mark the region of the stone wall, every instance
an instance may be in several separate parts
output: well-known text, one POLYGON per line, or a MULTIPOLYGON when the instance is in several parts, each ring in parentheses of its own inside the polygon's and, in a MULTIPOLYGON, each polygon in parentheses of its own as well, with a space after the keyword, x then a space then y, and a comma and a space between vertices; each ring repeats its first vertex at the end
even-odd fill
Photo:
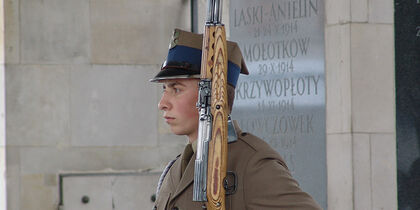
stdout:
POLYGON ((161 87, 148 81, 158 70, 166 55, 171 34, 174 27, 190 30, 190 2, 183 0, 148 0, 144 1, 132 0, 111 1, 107 0, 29 0, 5 0, 6 47, 7 176, 8 210, 30 209, 39 210, 50 210, 57 209, 59 194, 57 174, 61 172, 115 170, 141 170, 150 168, 160 170, 179 153, 186 141, 184 137, 175 137, 171 135, 157 108, 161 87))
POLYGON ((328 175, 328 203, 329 209, 397 209, 395 113, 394 50, 394 34, 393 1, 365 0, 352 1, 348 0, 326 0, 326 71, 327 101, 326 106, 327 116, 327 153, 328 175))
POLYGON ((0 59, 0 210, 6 210, 6 152, 5 129, 5 83, 4 72, 5 66, 4 49, 5 45, 4 38, 4 10, 3 1, 0 1, 0 59))
MULTIPOLYGON (((172 136, 156 108, 160 93, 160 86, 148 82, 158 69, 166 54, 171 31, 175 27, 190 30, 190 1, 182 0, 121 0, 117 2, 108 0, 29 0, 4 0, 5 11, 6 107, 7 202, 8 210, 34 209, 50 210, 57 209, 59 195, 57 173, 75 171, 127 170, 148 169, 161 170, 167 162, 183 149, 185 138, 172 136)), ((393 1, 374 0, 326 0, 325 36, 326 50, 326 86, 328 190, 328 209, 397 209, 395 138, 394 43, 393 1)), ((225 1, 224 22, 229 23, 227 17, 229 1, 225 1)), ((204 10, 205 0, 198 0, 200 12, 204 10)), ((2 116, 0 103, 0 136, 2 116)), ((0 140, 0 158, 3 148, 0 140)), ((0 162, 0 170, 5 166, 0 162)), ((199 15, 199 21, 205 16, 199 15)))

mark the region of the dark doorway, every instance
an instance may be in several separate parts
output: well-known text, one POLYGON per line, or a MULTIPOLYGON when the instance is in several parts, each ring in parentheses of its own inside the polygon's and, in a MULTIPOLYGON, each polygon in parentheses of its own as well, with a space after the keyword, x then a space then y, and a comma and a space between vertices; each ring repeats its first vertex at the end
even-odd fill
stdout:
POLYGON ((402 210, 411 210, 420 209, 420 111, 420 0, 395 0, 395 33, 396 89, 396 121, 397 143, 398 192, 398 207, 402 210))

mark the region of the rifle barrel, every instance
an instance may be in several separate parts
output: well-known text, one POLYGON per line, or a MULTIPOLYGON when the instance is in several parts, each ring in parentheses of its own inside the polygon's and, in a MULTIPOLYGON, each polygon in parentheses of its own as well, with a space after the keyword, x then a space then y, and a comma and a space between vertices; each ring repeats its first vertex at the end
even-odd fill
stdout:
POLYGON ((206 24, 221 24, 222 18, 222 0, 208 0, 207 9, 207 13, 206 24))

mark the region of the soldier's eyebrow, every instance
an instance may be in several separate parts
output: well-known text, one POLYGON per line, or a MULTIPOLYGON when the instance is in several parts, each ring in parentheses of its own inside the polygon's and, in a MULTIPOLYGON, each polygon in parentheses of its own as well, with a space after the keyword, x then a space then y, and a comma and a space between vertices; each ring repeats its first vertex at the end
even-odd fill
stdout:
POLYGON ((178 81, 173 81, 175 82, 169 82, 167 85, 167 87, 173 88, 175 86, 186 86, 184 84, 178 81))
POLYGON ((174 81, 172 82, 164 83, 163 85, 163 89, 166 89, 167 87, 171 88, 175 88, 173 87, 179 85, 181 86, 185 86, 184 87, 186 86, 178 81, 174 81))

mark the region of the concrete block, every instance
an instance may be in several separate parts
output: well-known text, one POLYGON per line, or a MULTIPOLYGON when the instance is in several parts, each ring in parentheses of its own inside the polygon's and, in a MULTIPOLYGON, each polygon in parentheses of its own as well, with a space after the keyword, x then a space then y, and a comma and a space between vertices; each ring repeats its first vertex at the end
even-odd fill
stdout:
POLYGON ((128 170, 151 169, 167 163, 166 158, 171 159, 167 156, 176 157, 177 153, 172 151, 173 149, 170 148, 163 150, 169 154, 164 154, 159 148, 151 147, 133 147, 84 147, 68 148, 38 147, 27 147, 21 149, 20 157, 21 161, 20 171, 22 175, 35 174, 54 174, 60 171, 98 171, 107 169, 120 170, 128 170), (164 162, 161 157, 166 157, 164 162))
POLYGON ((180 145, 184 146, 187 144, 188 140, 186 136, 180 136, 172 134, 159 134, 158 141, 159 139, 159 146, 175 146, 175 147, 180 145))
POLYGON ((355 132, 395 132, 395 86, 394 43, 394 31, 393 26, 381 24, 351 24, 351 66, 352 96, 352 111, 353 123, 352 127, 355 132))
POLYGON ((369 0, 369 7, 368 5, 369 11, 369 23, 382 23, 393 24, 394 22, 394 1, 392 0, 369 0))
MULTIPOLYGON (((230 4, 230 0, 225 0, 221 2, 223 3, 222 13, 222 23, 224 23, 225 24, 226 34, 227 39, 229 39, 230 35, 230 17, 229 12, 230 4)), ((204 22, 205 21, 201 22, 204 23, 204 22)), ((204 28, 203 26, 202 28, 204 28)))
MULTIPOLYGON (((20 148, 16 146, 7 146, 6 151, 6 157, 8 170, 11 169, 19 169, 20 167, 20 148)), ((18 172, 14 174, 11 175, 19 175, 19 170, 10 170, 10 172, 18 172)))
POLYGON ((6 120, 7 140, 7 145, 35 146, 64 144, 68 143, 69 129, 69 72, 67 66, 53 65, 7 65, 6 70, 6 110, 7 116, 6 120))
POLYGON ((328 134, 335 133, 349 133, 351 130, 351 98, 350 53, 350 27, 349 23, 344 25, 334 25, 326 27, 325 41, 326 45, 326 95, 326 128, 328 134))
POLYGON ((396 154, 396 138, 395 134, 371 134, 371 146, 372 154, 371 152, 372 168, 372 209, 377 210, 389 210, 398 209, 397 198, 397 177, 396 154))
POLYGON ((327 134, 327 156, 328 196, 328 209, 353 210, 353 182, 352 153, 352 145, 351 134, 327 134))
POLYGON ((183 152, 186 145, 186 143, 182 143, 184 144, 179 144, 175 146, 160 146, 159 148, 160 162, 157 168, 158 170, 159 168, 162 172, 164 168, 169 162, 170 161, 175 159, 177 155, 181 154, 183 152))
POLYGON ((133 209, 137 209, 141 205, 145 209, 153 209, 154 204, 150 199, 153 194, 155 194, 157 185, 160 175, 160 173, 155 173, 157 174, 143 175, 136 177, 121 177, 117 178, 113 184, 113 191, 116 192, 114 196, 115 200, 120 201, 115 203, 115 206, 119 209, 124 209, 128 210, 133 209), (133 198, 131 199, 127 201, 127 198, 133 198))
POLYGON ((73 68, 71 72, 71 105, 70 109, 71 117, 71 144, 74 146, 131 146, 135 145, 148 146, 152 146, 157 145, 157 104, 156 91, 159 86, 147 81, 155 75, 156 70, 160 68, 156 65, 134 66, 109 66, 95 65, 93 66, 78 66, 73 68))
POLYGON ((3 144, 1 147, 0 145, 0 209, 6 210, 6 198, 7 193, 6 185, 7 187, 6 170, 6 148, 3 144))
MULTIPOLYGON (((171 135, 172 133, 170 129, 170 126, 166 123, 164 118, 163 117, 163 111, 159 110, 158 113, 157 120, 158 118, 158 130, 160 135, 171 135)), ((161 93, 160 93, 158 98, 162 97, 161 96, 161 93)), ((156 109, 158 109, 157 106, 156 109)))
MULTIPOLYGON (((0 46, 2 50, 0 52, 0 64, 1 64, 3 69, 4 69, 5 59, 5 53, 4 51, 5 47, 5 43, 4 41, 5 37, 5 33, 3 32, 1 33, 0 34, 0 40, 2 40, 1 42, 1 46, 0 46)), ((2 15, 2 13, 0 10, 0 15, 2 15)), ((0 25, 1 26, 3 26, 3 24, 0 25)), ((1 30, 4 31, 4 30, 5 29, 1 30)), ((0 6, 2 6, 1 4, 0 6)))
POLYGON ((161 64, 166 57, 169 43, 173 28, 177 27, 190 30, 190 2, 181 0, 170 1, 158 0, 148 0, 144 1, 132 0, 123 0, 116 3, 112 0, 92 0, 90 3, 91 27, 91 33, 92 41, 91 45, 92 53, 92 62, 96 64, 161 64))
MULTIPOLYGON (((203 33, 204 31, 204 26, 206 18, 207 12, 207 0, 196 0, 198 13, 197 16, 199 17, 197 18, 198 24, 198 33, 203 33)), ((230 0, 225 0, 221 2, 223 2, 222 13, 222 22, 225 24, 226 36, 229 41, 230 33, 230 14, 229 16, 230 10, 230 0)))
POLYGON ((7 171, 6 169, 7 191, 7 209, 10 210, 20 210, 20 155, 20 151, 18 147, 13 147, 7 146, 6 151, 6 163, 7 171))
POLYGON ((5 43, 4 47, 5 57, 6 63, 11 64, 18 64, 20 59, 19 55, 20 41, 20 33, 19 25, 20 27, 19 16, 19 4, 20 0, 4 0, 4 20, 5 30, 4 35, 5 35, 4 39, 5 43))
POLYGON ((368 0, 352 0, 350 1, 351 7, 351 21, 354 22, 368 22, 368 0))
POLYGON ((341 24, 350 22, 351 18, 350 13, 351 3, 350 5, 350 0, 325 0, 325 5, 326 25, 341 24))
POLYGON ((370 138, 369 134, 353 134, 353 166, 354 196, 354 210, 360 210, 371 209, 372 204, 372 200, 371 165, 371 146, 370 138))
POLYGON ((0 65, 0 110, 0 147, 2 147, 6 146, 6 104, 5 100, 6 96, 5 75, 5 65, 0 65))
POLYGON ((41 64, 46 63, 58 64, 87 63, 89 60, 90 42, 89 31, 89 1, 81 0, 33 0, 29 1, 20 1, 20 26, 21 44, 20 48, 21 52, 21 62, 27 64, 41 64))
POLYGON ((91 174, 72 176, 67 176, 63 178, 63 195, 64 209, 74 210, 78 209, 89 210, 95 210, 99 209, 104 210, 114 210, 112 209, 125 210, 142 209, 153 209, 153 202, 151 201, 151 197, 155 192, 160 173, 130 173, 118 172, 113 174, 109 174, 105 173, 91 174), (87 206, 80 201, 83 196, 87 196, 91 199, 87 206))
MULTIPOLYGON (((197 0, 198 8, 198 15, 197 13, 198 19, 198 31, 199 33, 203 33, 204 31, 204 24, 206 19, 207 9, 206 10, 207 5, 207 1, 205 0, 197 0)), ((228 23, 227 21, 226 23, 228 23)))
POLYGON ((2 9, 0 10, 0 14, 2 18, 1 17, 1 22, 0 26, 2 30, 1 29, 0 39, 1 41, 0 46, 1 50, 0 55, 0 62, 1 64, 5 64, 5 33, 4 29, 5 15, 4 9, 5 7, 4 2, 3 0, 0 4, 0 6, 2 9))
POLYGON ((114 192, 111 188, 111 182, 115 181, 115 177, 109 176, 86 176, 84 177, 65 177, 63 181, 63 197, 64 209, 68 209, 73 210, 73 209, 94 210, 99 209, 103 210, 107 210, 120 209, 113 207, 115 202, 114 197, 117 192, 114 192), (89 201, 88 205, 84 204, 80 201, 83 196, 88 196, 90 201, 89 201))
POLYGON ((58 198, 59 194, 57 185, 53 187, 44 185, 44 174, 34 174, 32 175, 28 175, 22 176, 21 181, 21 194, 20 203, 21 209, 34 209, 53 210, 57 210, 58 198))

